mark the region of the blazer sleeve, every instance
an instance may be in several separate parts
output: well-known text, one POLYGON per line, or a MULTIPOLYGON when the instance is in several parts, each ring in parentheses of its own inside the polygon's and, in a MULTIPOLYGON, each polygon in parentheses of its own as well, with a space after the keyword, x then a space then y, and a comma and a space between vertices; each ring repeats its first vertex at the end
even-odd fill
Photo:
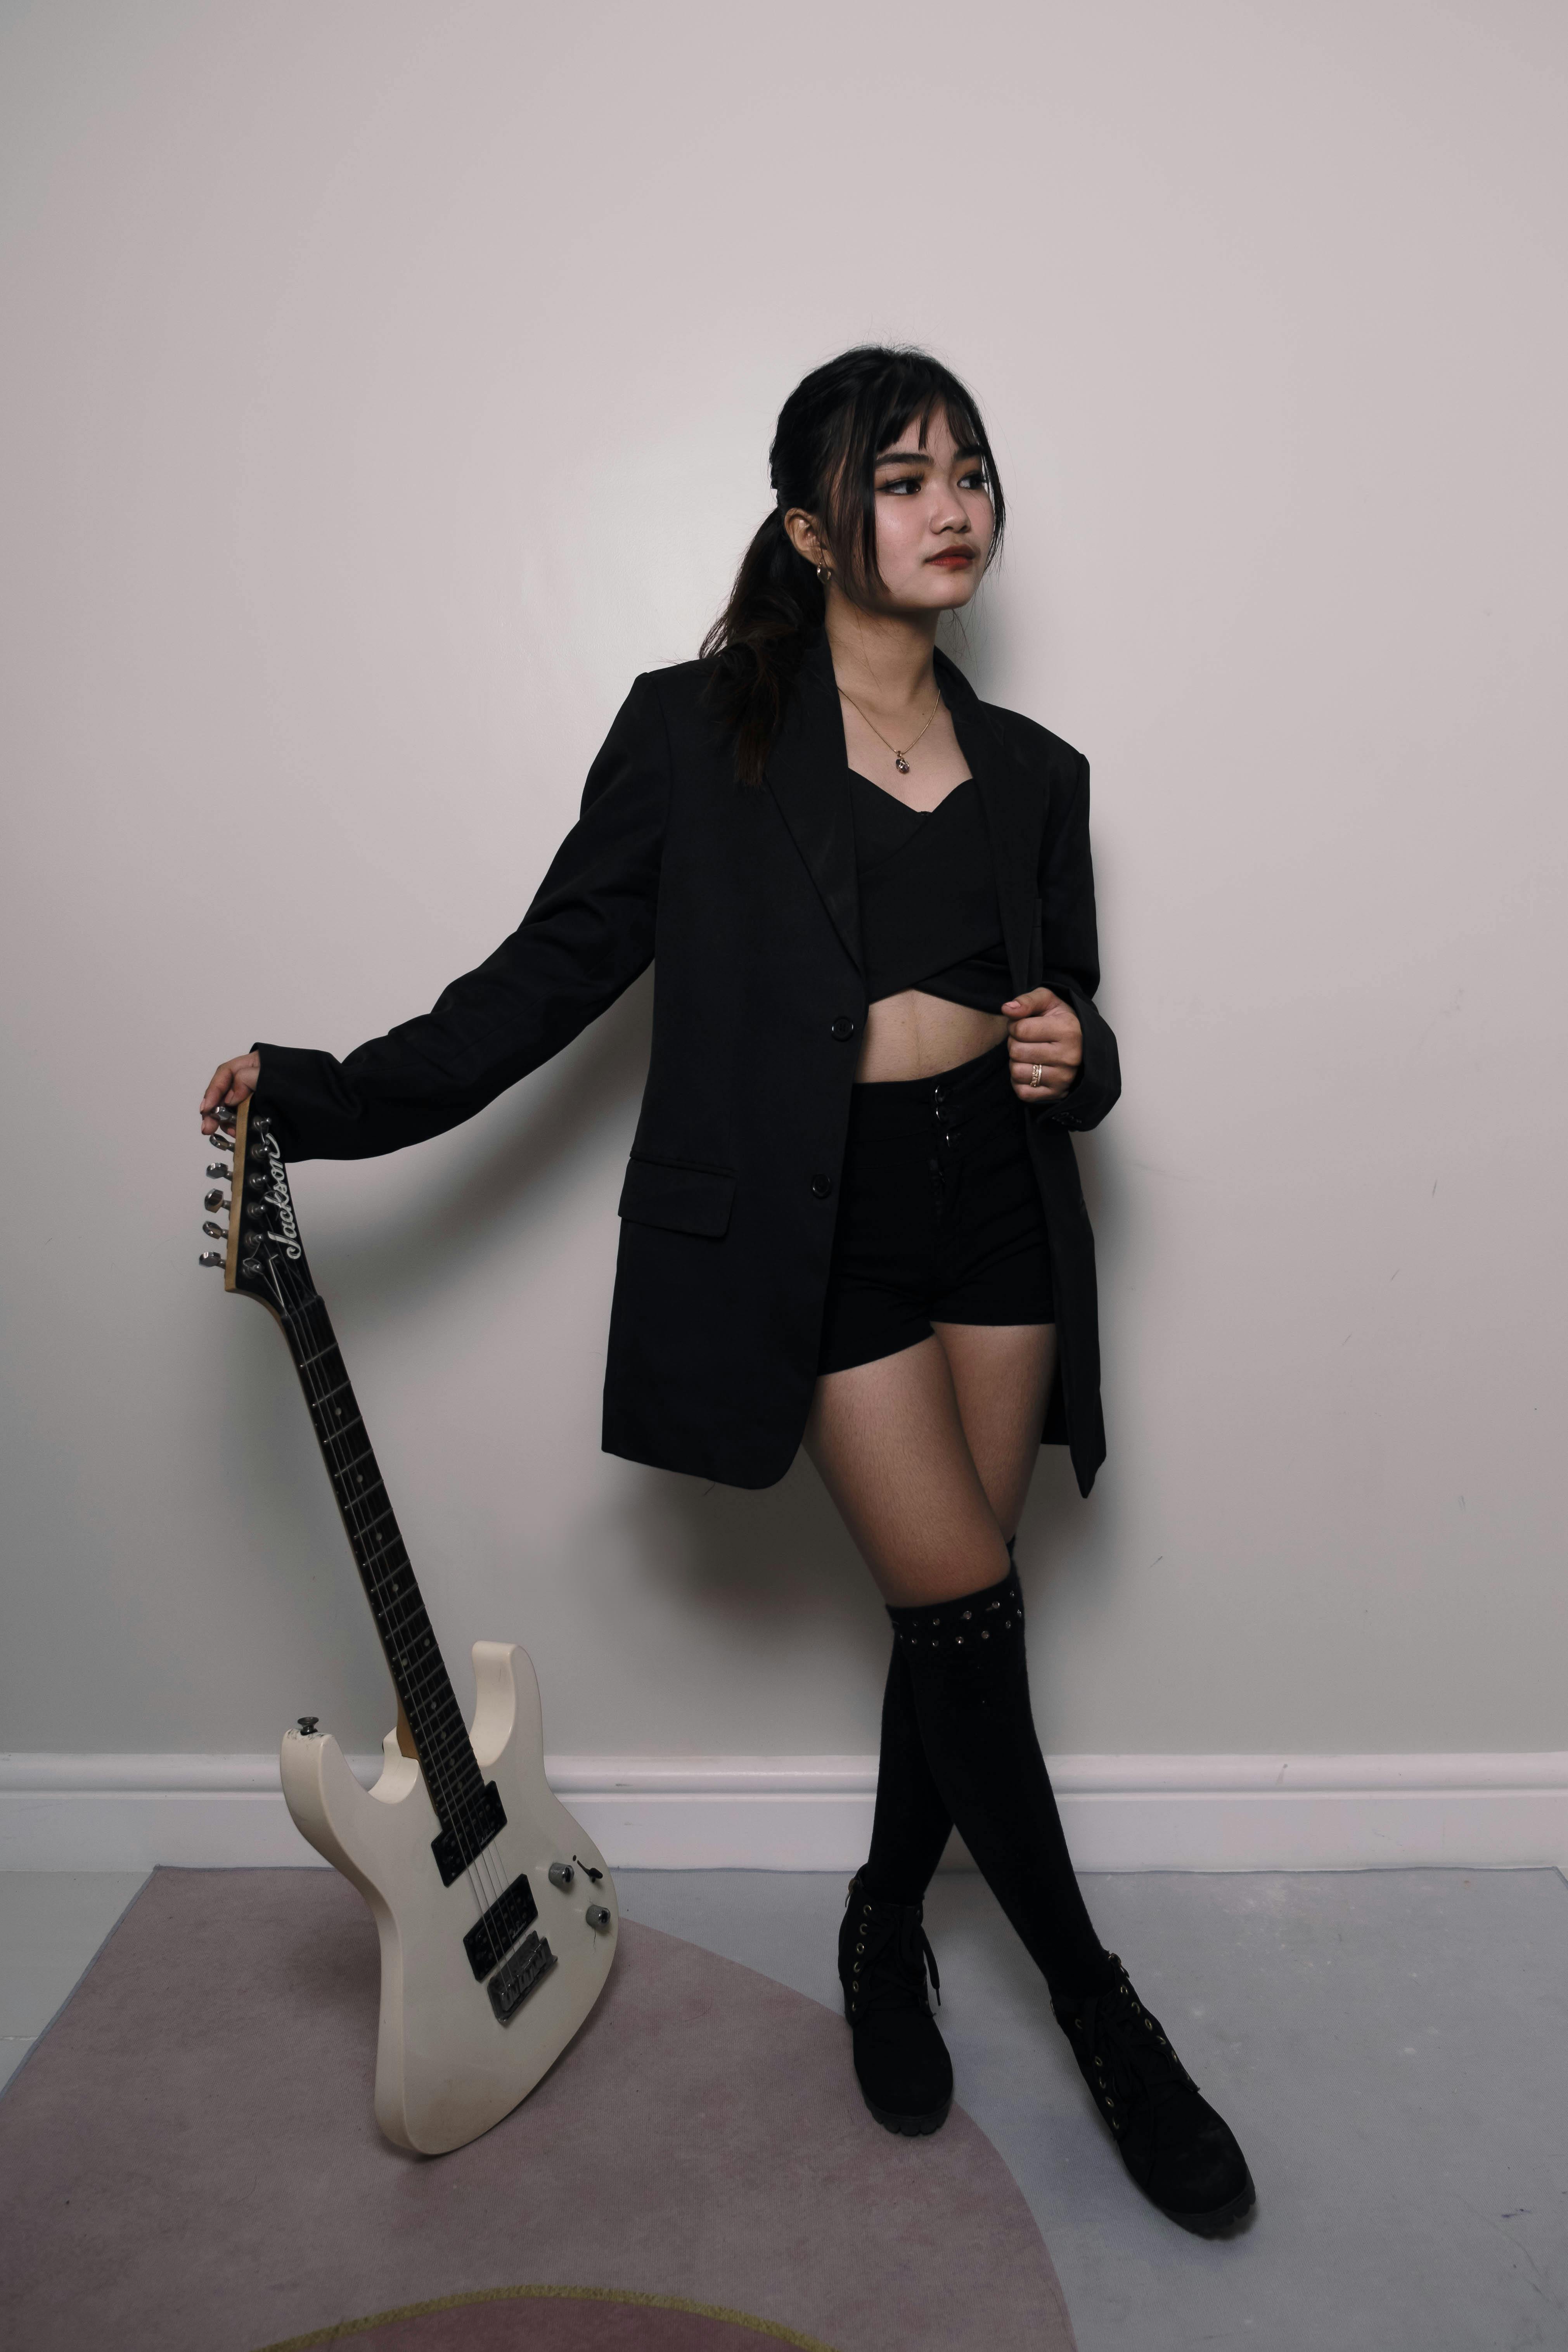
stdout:
POLYGON ((1081 1131, 1096 1127, 1112 1108, 1122 1090, 1116 1037, 1092 1001, 1100 978, 1089 824, 1089 775, 1088 760, 1074 752, 1074 772, 1067 785, 1054 784, 1042 846, 1040 873, 1043 982, 1071 1006, 1082 1027, 1083 1058, 1079 1076, 1064 1097, 1029 1106, 1030 1118, 1081 1131))
POLYGON ((327 1052, 261 1043, 257 1107, 271 1116, 287 1159, 351 1159, 383 1154, 443 1132, 465 1120, 563 1048, 621 994, 652 961, 661 856, 670 792, 668 740, 653 679, 646 673, 636 681, 586 778, 579 820, 563 843, 520 926, 487 960, 446 988, 431 1010, 361 1045, 340 1061, 327 1052))

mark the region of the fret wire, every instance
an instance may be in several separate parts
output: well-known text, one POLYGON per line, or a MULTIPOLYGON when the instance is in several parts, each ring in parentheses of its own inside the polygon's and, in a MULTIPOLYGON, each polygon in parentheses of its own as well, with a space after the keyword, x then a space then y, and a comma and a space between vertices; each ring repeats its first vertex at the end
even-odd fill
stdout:
MULTIPOLYGON (((392 1516, 392 1507, 389 1500, 384 1508, 376 1514, 375 1517, 368 1522, 361 1531, 362 1539, 392 1516)), ((385 1548, 378 1548, 378 1552, 385 1548)))

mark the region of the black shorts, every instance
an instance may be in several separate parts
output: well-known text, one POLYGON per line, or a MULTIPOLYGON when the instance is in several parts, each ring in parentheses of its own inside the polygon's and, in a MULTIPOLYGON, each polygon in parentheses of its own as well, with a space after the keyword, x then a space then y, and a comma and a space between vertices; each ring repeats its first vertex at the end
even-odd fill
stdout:
POLYGON ((1027 1147, 1024 1108, 1012 1090, 1005 1040, 975 1059, 928 1079, 854 1086, 817 1370, 825 1373, 879 1360, 931 1337, 933 1321, 995 1326, 1052 1323, 1054 1316, 1044 1211, 1027 1147))

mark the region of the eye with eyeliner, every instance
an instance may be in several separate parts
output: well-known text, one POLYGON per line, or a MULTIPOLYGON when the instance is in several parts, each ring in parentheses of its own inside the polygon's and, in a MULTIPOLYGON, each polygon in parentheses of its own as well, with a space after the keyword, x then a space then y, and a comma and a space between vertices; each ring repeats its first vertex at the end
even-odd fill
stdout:
MULTIPOLYGON (((909 474, 879 481, 877 487, 880 493, 900 493, 906 490, 917 492, 924 487, 926 477, 922 474, 909 474)), ((972 488, 986 494, 988 488, 984 469, 975 469, 960 478, 959 488, 972 488)))

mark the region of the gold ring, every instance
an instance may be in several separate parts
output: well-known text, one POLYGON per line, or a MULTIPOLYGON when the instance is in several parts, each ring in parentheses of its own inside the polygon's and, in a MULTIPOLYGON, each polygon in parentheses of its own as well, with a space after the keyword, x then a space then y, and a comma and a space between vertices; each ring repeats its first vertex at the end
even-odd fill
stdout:
POLYGON ((1031 1087, 1037 1090, 1041 1087, 1043 1076, 1043 1066, 1037 1061, 1032 1066, 1031 1087))

